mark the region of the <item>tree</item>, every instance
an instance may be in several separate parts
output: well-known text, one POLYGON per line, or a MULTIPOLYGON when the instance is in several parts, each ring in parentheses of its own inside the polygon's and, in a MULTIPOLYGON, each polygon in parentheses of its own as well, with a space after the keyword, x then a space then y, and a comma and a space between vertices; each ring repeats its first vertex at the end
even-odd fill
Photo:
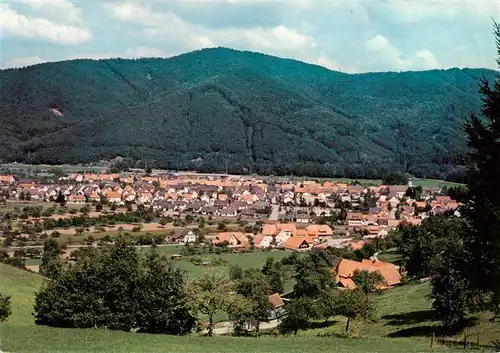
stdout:
POLYGON ((340 290, 335 289, 333 290, 326 290, 321 292, 317 298, 314 303, 314 313, 317 318, 323 318, 325 326, 328 324, 328 320, 332 317, 337 315, 341 313, 340 290))
POLYGON ((413 226, 404 226, 399 230, 400 238, 397 242, 398 252, 402 255, 402 259, 404 266, 407 271, 409 276, 419 278, 431 276, 434 272, 434 268, 439 262, 439 257, 442 253, 444 247, 448 242, 458 241, 461 237, 466 225, 463 220, 455 217, 450 217, 443 214, 427 217, 419 227, 413 226))
POLYGON ((97 212, 101 212, 103 208, 103 206, 101 202, 98 202, 95 206, 96 213, 97 212))
POLYGON ((270 256, 268 256, 265 261, 265 264, 263 265, 262 272, 264 275, 268 275, 272 268, 274 264, 274 258, 270 256))
POLYGON ((385 281, 381 273, 378 271, 371 272, 366 270, 358 271, 360 270, 355 270, 353 274, 353 280, 359 290, 368 295, 378 292, 381 286, 385 284, 385 281))
POLYGON ((213 333, 214 319, 213 321, 214 315, 220 312, 227 312, 228 305, 230 305, 228 298, 228 294, 231 290, 233 285, 228 275, 217 271, 211 271, 193 282, 193 295, 195 311, 200 312, 208 316, 209 320, 208 335, 211 337, 213 333))
MULTIPOLYGON (((471 229, 465 239, 465 251, 464 256, 473 266, 468 273, 464 274, 469 283, 469 289, 473 292, 491 295, 489 307, 493 313, 500 314, 500 243, 499 239, 500 229, 500 179, 498 173, 498 167, 500 163, 500 75, 496 79, 492 85, 486 78, 481 81, 479 90, 482 96, 483 105, 481 111, 482 118, 472 112, 465 126, 470 152, 468 156, 468 174, 467 178, 468 198, 464 214, 470 224, 471 229), (475 271, 478 267, 482 271, 475 271)), ((494 32, 497 50, 497 63, 500 68, 500 26, 494 22, 494 32)))
POLYGON ((239 265, 235 264, 230 264, 229 269, 229 276, 231 280, 236 281, 241 279, 243 275, 243 270, 239 265))
POLYGON ((223 232, 227 231, 227 225, 223 222, 219 222, 217 228, 218 230, 223 232))
POLYGON ((79 251, 75 256, 75 263, 67 268, 55 279, 44 283, 40 291, 36 294, 34 307, 36 324, 60 327, 105 327, 109 329, 129 331, 133 329, 140 332, 165 333, 179 335, 191 332, 195 325, 195 318, 190 314, 189 297, 186 291, 184 274, 154 249, 146 257, 136 250, 131 238, 119 234, 113 245, 97 248, 89 248, 79 251))
POLYGON ((110 207, 111 212, 112 211, 116 211, 117 207, 116 201, 115 203, 114 201, 110 207))
POLYGON ((306 297, 300 297, 290 302, 287 306, 287 311, 286 315, 278 327, 281 334, 286 334, 293 332, 295 336, 299 329, 306 330, 309 326, 309 321, 313 318, 312 311, 313 313, 312 303, 311 299, 306 297))
POLYGON ((189 333, 193 330, 196 324, 196 319, 190 312, 190 302, 189 293, 186 287, 185 277, 182 271, 177 268, 158 252, 154 244, 153 249, 148 256, 139 282, 140 286, 137 293, 138 303, 136 315, 136 325, 139 332, 152 333, 164 333, 177 335, 181 335, 189 333))
MULTIPOLYGON (((446 247, 437 258, 434 275, 432 279, 432 291, 433 305, 443 325, 451 332, 465 320, 467 311, 472 311, 488 309, 496 316, 500 315, 500 179, 497 174, 500 163, 500 76, 492 84, 484 78, 479 85, 483 104, 480 117, 473 112, 464 126, 470 150, 467 160, 468 167, 466 204, 462 212, 467 222, 462 225, 462 230, 453 240, 446 243, 446 247)), ((494 31, 497 49, 497 63, 500 68, 500 26, 494 22, 494 31)))
POLYGON ((2 293, 0 293, 0 322, 3 322, 7 320, 11 313, 11 296, 6 295, 2 293))
POLYGON ((248 301, 251 308, 251 313, 247 317, 247 322, 249 326, 253 326, 255 330, 255 334, 258 335, 260 327, 260 320, 267 318, 269 310, 271 309, 271 304, 269 300, 270 290, 269 285, 265 277, 261 272, 254 269, 250 269, 245 271, 241 280, 236 283, 236 292, 244 297, 248 301))
POLYGON ((84 215, 88 215, 88 214, 90 211, 90 206, 88 205, 84 205, 80 210, 80 212, 84 215))
POLYGON ((159 219, 161 220, 159 221, 160 225, 164 226, 168 223, 166 218, 163 217, 159 219))
POLYGON ((229 304, 227 308, 227 311, 229 319, 232 323, 233 327, 233 331, 235 335, 245 334, 249 325, 253 322, 253 307, 251 301, 246 298, 242 295, 238 293, 228 295, 229 304))
POLYGON ((473 297, 469 296, 469 292, 467 279, 461 276, 462 271, 461 267, 466 265, 461 256, 464 251, 463 246, 463 242, 458 241, 454 242, 449 242, 443 250, 442 258, 438 265, 434 270, 435 272, 431 279, 432 291, 430 296, 434 299, 432 304, 437 316, 441 321, 443 326, 451 336, 455 330, 460 328, 465 321, 467 308, 469 307, 469 302, 473 297))
POLYGON ((280 263, 276 262, 267 276, 270 286, 271 292, 276 293, 283 293, 285 289, 285 283, 287 276, 287 271, 285 267, 280 263))
POLYGON ((389 173, 383 178, 382 183, 382 184, 387 185, 404 185, 408 184, 408 178, 406 175, 399 173, 389 173))
POLYGON ((44 241, 43 251, 40 264, 39 269, 40 274, 49 278, 53 279, 58 277, 62 270, 62 265, 60 255, 60 251, 59 244, 53 238, 49 238, 44 241))
POLYGON ((305 257, 298 258, 295 268, 295 276, 296 282, 294 286, 294 291, 296 296, 302 296, 314 298, 323 291, 324 291, 336 288, 331 270, 333 266, 332 259, 330 258, 328 253, 321 251, 312 251, 305 257))
POLYGON ((61 204, 65 203, 65 198, 64 193, 63 195, 61 191, 59 191, 57 198, 56 197, 55 202, 61 204))
POLYGON ((348 333, 350 322, 352 320, 359 318, 367 320, 373 320, 375 316, 375 308, 369 296, 358 290, 341 290, 340 293, 339 301, 341 304, 339 308, 340 315, 347 317, 345 332, 348 333))

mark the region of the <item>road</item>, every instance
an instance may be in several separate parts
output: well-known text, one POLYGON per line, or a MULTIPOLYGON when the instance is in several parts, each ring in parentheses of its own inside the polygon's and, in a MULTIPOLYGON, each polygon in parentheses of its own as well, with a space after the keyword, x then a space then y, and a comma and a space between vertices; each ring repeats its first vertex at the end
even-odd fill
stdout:
MULTIPOLYGON (((232 324, 229 322, 221 322, 216 325, 213 330, 213 334, 220 335, 231 333, 233 331, 232 324)), ((260 325, 260 330, 272 329, 278 326, 279 325, 279 321, 277 320, 273 320, 269 322, 261 322, 260 325)))
POLYGON ((272 220, 277 221, 279 216, 279 205, 272 205, 272 210, 270 215, 269 220, 272 220))

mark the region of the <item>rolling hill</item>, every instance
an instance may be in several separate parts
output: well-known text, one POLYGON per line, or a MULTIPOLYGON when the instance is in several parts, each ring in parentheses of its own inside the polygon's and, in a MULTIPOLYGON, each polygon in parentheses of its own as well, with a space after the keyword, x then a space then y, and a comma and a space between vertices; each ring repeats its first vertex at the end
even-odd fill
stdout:
POLYGON ((155 166, 172 169, 195 169, 201 171, 229 171, 235 173, 285 174, 374 178, 395 170, 410 172, 417 176, 451 180, 460 177, 462 157, 466 145, 462 125, 468 114, 481 106, 477 82, 483 77, 494 79, 496 72, 482 69, 458 69, 392 73, 347 74, 300 62, 255 53, 216 48, 192 52, 169 59, 107 60, 75 60, 0 71, 1 84, 0 129, 0 160, 33 163, 88 163, 121 155, 140 165, 146 160, 155 166))
POLYGON ((313 329, 310 336, 298 337, 265 335, 259 338, 247 337, 203 337, 197 334, 185 336, 173 336, 157 334, 143 334, 100 329, 67 329, 35 325, 32 313, 36 291, 38 291, 43 281, 43 277, 0 263, 0 292, 7 294, 12 296, 12 314, 6 322, 0 323, 0 349, 9 352, 106 352, 110 353, 127 352, 166 352, 213 353, 266 352, 272 353, 289 352, 320 353, 335 352, 355 353, 362 352, 452 352, 456 350, 440 347, 428 349, 428 339, 419 337, 391 338, 377 336, 380 332, 374 332, 368 337, 353 339, 340 338, 336 335, 325 335, 325 337, 315 337, 313 329))

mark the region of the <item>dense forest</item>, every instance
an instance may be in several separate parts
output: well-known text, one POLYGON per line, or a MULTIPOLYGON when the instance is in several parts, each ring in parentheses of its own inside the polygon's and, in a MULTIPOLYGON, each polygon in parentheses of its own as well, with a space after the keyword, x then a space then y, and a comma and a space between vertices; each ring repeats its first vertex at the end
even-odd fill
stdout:
POLYGON ((216 48, 193 52, 168 59, 145 59, 75 60, 0 71, 1 85, 0 128, 0 159, 5 162, 15 161, 31 163, 88 163, 117 156, 127 157, 139 166, 146 162, 155 167, 216 172, 307 175, 316 176, 379 177, 390 171, 408 172, 416 176, 458 180, 463 173, 463 156, 467 145, 462 123, 468 114, 479 109, 478 81, 483 77, 493 81, 495 71, 478 69, 457 69, 394 73, 346 74, 299 62, 255 53, 216 48))

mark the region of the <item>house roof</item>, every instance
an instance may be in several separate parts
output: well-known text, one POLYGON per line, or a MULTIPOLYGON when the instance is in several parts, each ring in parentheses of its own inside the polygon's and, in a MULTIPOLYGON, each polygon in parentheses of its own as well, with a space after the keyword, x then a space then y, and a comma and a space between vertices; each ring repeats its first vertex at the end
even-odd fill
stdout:
POLYGON ((337 264, 336 271, 340 279, 352 279, 353 274, 356 270, 361 271, 371 271, 369 272, 379 271, 384 279, 384 280, 388 286, 392 286, 396 284, 400 283, 401 277, 397 268, 393 264, 376 260, 366 260, 366 259, 361 262, 351 260, 343 259, 337 264))
POLYGON ((217 235, 213 240, 214 243, 219 243, 227 241, 228 243, 233 238, 234 238, 241 244, 249 242, 247 238, 243 233, 239 232, 222 232, 217 235))
POLYGON ((314 238, 312 237, 291 237, 286 241, 285 246, 285 248, 292 249, 299 249, 301 245, 305 242, 310 246, 314 243, 314 238))
POLYGON ((276 231, 277 229, 276 224, 263 224, 262 228, 262 232, 260 232, 264 235, 273 235, 276 231))
POLYGON ((341 278, 343 277, 339 278, 339 282, 341 283, 344 288, 352 289, 356 289, 357 287, 353 280, 350 278, 341 278))
POLYGON ((121 200, 121 195, 117 192, 109 191, 108 190, 105 194, 108 199, 115 198, 120 198, 121 200))
POLYGON ((284 305, 284 303, 279 293, 275 293, 269 296, 269 300, 273 308, 278 308, 284 305))
POLYGON ((353 241, 355 242, 351 242, 350 245, 353 250, 359 250, 367 243, 364 241, 353 241))
POLYGON ((330 226, 326 225, 327 224, 322 225, 318 225, 314 224, 316 225, 309 225, 306 229, 311 236, 326 236, 333 235, 333 231, 330 226))

